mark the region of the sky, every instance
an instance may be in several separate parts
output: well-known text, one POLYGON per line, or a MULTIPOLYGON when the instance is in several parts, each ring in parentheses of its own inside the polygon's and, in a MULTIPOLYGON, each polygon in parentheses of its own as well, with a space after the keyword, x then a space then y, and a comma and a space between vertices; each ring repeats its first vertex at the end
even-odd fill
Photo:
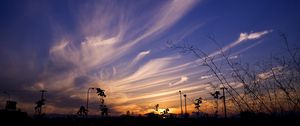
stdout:
MULTIPOLYGON (((153 111, 155 105, 159 103, 161 108, 170 108, 170 112, 179 112, 180 103, 178 90, 181 90, 188 98, 189 113, 193 111, 191 100, 200 97, 207 99, 211 98, 210 94, 214 80, 206 67, 198 66, 199 58, 189 54, 184 54, 177 50, 168 47, 168 43, 193 45, 204 51, 210 56, 215 57, 219 56, 221 51, 228 53, 232 59, 239 59, 247 63, 253 63, 268 58, 271 53, 277 53, 281 51, 283 43, 279 33, 285 33, 292 45, 299 45, 300 36, 299 32, 300 26, 300 1, 296 0, 228 0, 224 1, 216 0, 88 0, 26 0, 22 1, 14 0, 1 0, 0 5, 0 88, 1 108, 4 108, 9 93, 10 99, 18 102, 18 107, 32 114, 36 101, 40 99, 40 90, 47 90, 45 96, 47 100, 45 110, 48 113, 74 114, 81 106, 86 104, 86 97, 87 89, 91 87, 99 87, 105 90, 107 96, 104 100, 110 109, 111 114, 123 114, 128 110, 135 113, 145 113, 153 111), (220 46, 210 41, 209 36, 213 36, 220 46)), ((95 114, 100 113, 96 106, 99 102, 96 93, 92 90, 90 94, 90 111, 95 114)))

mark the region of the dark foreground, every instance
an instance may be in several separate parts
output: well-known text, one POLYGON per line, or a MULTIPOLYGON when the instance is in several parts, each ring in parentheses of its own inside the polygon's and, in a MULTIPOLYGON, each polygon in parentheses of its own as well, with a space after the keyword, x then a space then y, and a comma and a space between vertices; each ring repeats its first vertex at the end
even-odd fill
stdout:
POLYGON ((217 118, 197 118, 199 119, 193 118, 157 118, 135 117, 126 116, 122 117, 117 117, 95 118, 91 118, 65 117, 45 117, 41 118, 31 117, 26 116, 19 113, 19 115, 1 115, 1 120, 2 126, 7 125, 17 125, 40 126, 192 126, 190 125, 197 126, 195 125, 204 126, 270 126, 279 125, 283 126, 292 125, 298 125, 300 121, 300 117, 295 115, 271 117, 272 116, 253 116, 234 118, 225 119, 217 118))

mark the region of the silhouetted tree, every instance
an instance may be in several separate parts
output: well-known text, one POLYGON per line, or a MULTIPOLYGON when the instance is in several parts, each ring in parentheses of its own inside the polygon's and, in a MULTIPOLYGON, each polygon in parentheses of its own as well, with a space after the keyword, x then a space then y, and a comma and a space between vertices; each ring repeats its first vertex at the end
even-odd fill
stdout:
POLYGON ((105 90, 103 90, 100 88, 96 88, 96 89, 98 96, 105 97, 106 97, 105 90))
POLYGON ((16 106, 17 102, 15 101, 6 101, 5 111, 6 110, 16 110, 17 109, 16 106))
POLYGON ((107 116, 108 114, 108 108, 105 104, 104 97, 106 97, 105 90, 104 90, 100 88, 96 88, 96 89, 98 96, 102 97, 100 99, 100 103, 99 108, 101 112, 102 117, 103 116, 107 116))
MULTIPOLYGON (((274 112, 278 112, 282 113, 287 112, 299 112, 300 108, 300 88, 299 84, 300 80, 300 60, 299 45, 292 45, 289 43, 286 35, 282 33, 279 34, 283 39, 285 49, 276 54, 272 54, 270 59, 261 61, 254 66, 254 68, 248 64, 242 64, 241 59, 237 58, 232 59, 229 51, 224 50, 218 43, 213 36, 209 36, 209 39, 219 47, 216 55, 207 53, 197 47, 188 44, 178 45, 169 42, 170 47, 176 49, 180 49, 180 52, 185 53, 193 53, 199 60, 199 66, 203 66, 208 67, 209 70, 219 82, 218 85, 223 87, 227 87, 226 93, 228 93, 228 99, 232 103, 228 106, 240 112, 247 111, 252 113, 267 112, 271 114, 274 112), (222 62, 218 61, 222 60, 222 62)), ((215 100, 219 99, 219 93, 211 93, 215 100)))
POLYGON ((215 117, 219 116, 218 115, 218 100, 220 97, 219 98, 220 92, 218 91, 213 92, 215 93, 210 93, 213 97, 215 100, 216 107, 214 108, 216 109, 215 113, 215 117))
POLYGON ((200 109, 200 104, 202 103, 202 99, 200 96, 199 98, 194 100, 195 109, 197 110, 197 117, 199 117, 200 109))
POLYGON ((130 116, 131 115, 129 109, 126 113, 127 116, 130 116))
POLYGON ((211 94, 214 98, 215 99, 219 99, 220 92, 219 91, 215 91, 215 93, 211 93, 211 94))
POLYGON ((108 107, 105 105, 100 105, 101 115, 104 116, 108 116, 108 107))
MULTIPOLYGON (((228 93, 241 110, 245 107, 250 110, 251 110, 251 106, 250 108, 248 101, 245 98, 241 96, 241 93, 236 90, 230 83, 226 75, 222 74, 223 72, 220 66, 216 63, 215 58, 215 57, 208 54, 199 48, 197 48, 197 47, 185 44, 186 45, 176 45, 173 43, 169 43, 169 46, 172 48, 176 49, 180 49, 180 52, 185 53, 191 53, 195 55, 198 59, 201 59, 201 66, 204 66, 208 68, 210 73, 211 71, 212 73, 220 83, 223 87, 229 87, 230 91, 228 91, 228 93), (243 106, 244 105, 246 106, 243 106)), ((226 56, 228 58, 222 50, 220 50, 222 55, 222 56, 226 56)), ((221 63, 220 65, 222 65, 221 63)))
POLYGON ((166 108, 163 112, 163 114, 168 114, 169 110, 169 108, 166 108))
POLYGON ((43 105, 45 105, 45 99, 42 99, 36 102, 35 111, 36 114, 41 115, 41 110, 43 105))
POLYGON ((85 107, 84 106, 80 106, 79 111, 78 109, 77 115, 78 115, 82 117, 86 117, 87 115, 87 111, 85 107))

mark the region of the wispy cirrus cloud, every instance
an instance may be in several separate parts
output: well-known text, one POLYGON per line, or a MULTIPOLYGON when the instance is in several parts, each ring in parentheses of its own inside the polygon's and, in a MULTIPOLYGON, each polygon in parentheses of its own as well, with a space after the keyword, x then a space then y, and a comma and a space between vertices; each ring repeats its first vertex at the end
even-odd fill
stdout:
POLYGON ((147 51, 143 51, 138 54, 133 60, 130 64, 130 66, 134 65, 144 57, 149 54, 150 54, 151 51, 149 50, 147 51))
POLYGON ((278 67, 273 67, 272 70, 264 72, 257 74, 258 79, 264 80, 269 78, 273 76, 277 76, 275 75, 280 74, 285 67, 286 66, 276 66, 278 67))
MULTIPOLYGON (((153 51, 148 50, 137 53, 136 47, 150 43, 149 38, 153 39, 157 36, 173 26, 177 22, 200 1, 192 0, 183 1, 175 0, 163 2, 142 15, 140 20, 131 19, 132 16, 138 12, 134 11, 139 8, 139 3, 134 6, 119 6, 119 2, 109 1, 98 2, 82 6, 78 18, 78 34, 82 35, 80 38, 76 36, 61 34, 52 45, 49 50, 49 60, 51 64, 47 66, 43 73, 43 77, 32 86, 29 90, 34 90, 42 86, 44 88, 53 92, 60 91, 64 91, 59 94, 68 99, 81 100, 85 100, 81 93, 90 87, 100 87, 106 89, 108 96, 107 103, 112 105, 117 102, 127 103, 136 99, 131 94, 139 95, 138 91, 152 91, 159 86, 168 86, 168 82, 176 80, 181 76, 179 72, 166 71, 164 74, 160 72, 170 67, 173 61, 179 57, 173 56, 160 57, 145 60, 144 64, 138 63, 153 51), (133 53, 137 54, 135 57, 129 56, 133 53), (163 76, 157 77, 160 74, 163 76), (79 90, 78 92, 73 90, 79 90)), ((134 101, 129 104, 136 104, 134 101)), ((168 91, 172 93, 174 89, 168 91)), ((110 106, 114 108, 119 106, 110 106)), ((54 104, 51 108, 55 108, 54 104)))
POLYGON ((170 86, 174 86, 185 82, 188 80, 188 77, 184 76, 182 76, 179 81, 173 83, 169 83, 170 86))
POLYGON ((212 75, 204 75, 199 78, 201 79, 208 79, 214 76, 212 75))
POLYGON ((259 39, 260 38, 264 35, 268 34, 269 33, 273 31, 271 30, 265 30, 265 31, 250 33, 241 33, 239 39, 235 42, 241 42, 247 40, 259 39))
POLYGON ((248 40, 253 40, 258 39, 262 37, 267 34, 272 32, 272 30, 265 30, 260 32, 246 33, 240 33, 239 38, 235 41, 228 45, 224 47, 223 47, 219 50, 210 54, 209 57, 213 57, 222 53, 223 52, 225 52, 238 45, 248 40))

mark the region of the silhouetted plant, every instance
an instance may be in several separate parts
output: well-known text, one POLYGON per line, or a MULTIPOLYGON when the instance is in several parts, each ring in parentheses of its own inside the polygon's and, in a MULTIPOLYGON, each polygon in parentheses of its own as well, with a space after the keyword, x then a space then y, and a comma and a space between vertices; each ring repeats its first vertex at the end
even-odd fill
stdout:
POLYGON ((195 109, 197 110, 197 117, 199 117, 200 109, 200 104, 202 104, 202 98, 200 97, 194 100, 195 109))
POLYGON ((163 112, 163 114, 168 114, 169 110, 169 108, 166 108, 163 112))
POLYGON ((41 113, 42 106, 45 105, 45 99, 42 99, 36 102, 35 110, 35 113, 40 115, 41 113))
POLYGON ((96 89, 98 96, 105 97, 106 97, 105 90, 103 90, 100 88, 96 88, 96 89))
MULTIPOLYGON (((196 47, 187 44, 179 45, 179 46, 169 42, 170 48, 179 49, 181 53, 192 53, 199 59, 201 59, 199 66, 205 66, 209 68, 209 72, 213 73, 220 83, 221 87, 228 87, 227 93, 231 96, 229 98, 232 103, 231 105, 236 106, 240 112, 245 111, 254 112, 267 112, 269 113, 278 112, 282 113, 288 111, 296 112, 300 110, 300 94, 299 96, 300 88, 300 59, 299 46, 295 45, 291 46, 286 35, 282 33, 279 34, 283 39, 285 50, 275 55, 273 53, 269 60, 265 61, 260 61, 259 68, 254 70, 249 64, 242 64, 239 58, 233 60, 230 58, 229 51, 225 53, 212 35, 208 38, 218 46, 218 55, 211 55, 196 47), (214 58, 224 59, 225 63, 223 62, 218 63, 214 58), (231 82, 242 85, 238 87, 233 87, 231 82), (221 74, 229 71, 230 69, 230 74, 221 74), (222 70, 222 68, 226 68, 226 70, 222 70)), ((219 99, 216 95, 211 93, 214 99, 219 99)))
POLYGON ((85 107, 84 106, 80 106, 79 111, 78 109, 77 115, 81 117, 86 117, 87 115, 87 111, 85 107))
POLYGON ((128 116, 132 115, 131 114, 129 110, 126 112, 127 117, 128 116))
POLYGON ((210 93, 213 97, 215 100, 215 104, 216 104, 215 108, 216 110, 214 114, 215 114, 215 117, 219 116, 218 115, 218 108, 219 110, 218 100, 220 99, 219 94, 220 96, 220 91, 215 91, 214 93, 210 93))
POLYGON ((220 92, 218 91, 213 92, 215 93, 211 93, 211 94, 214 98, 215 99, 219 99, 220 92))
POLYGON ((100 99, 100 103, 99 108, 101 112, 102 117, 103 116, 107 116, 108 114, 108 108, 105 104, 104 97, 106 97, 105 90, 103 90, 100 88, 96 88, 96 89, 98 96, 102 97, 100 99))
POLYGON ((100 109, 102 117, 103 116, 108 116, 108 107, 105 105, 100 105, 100 109))

